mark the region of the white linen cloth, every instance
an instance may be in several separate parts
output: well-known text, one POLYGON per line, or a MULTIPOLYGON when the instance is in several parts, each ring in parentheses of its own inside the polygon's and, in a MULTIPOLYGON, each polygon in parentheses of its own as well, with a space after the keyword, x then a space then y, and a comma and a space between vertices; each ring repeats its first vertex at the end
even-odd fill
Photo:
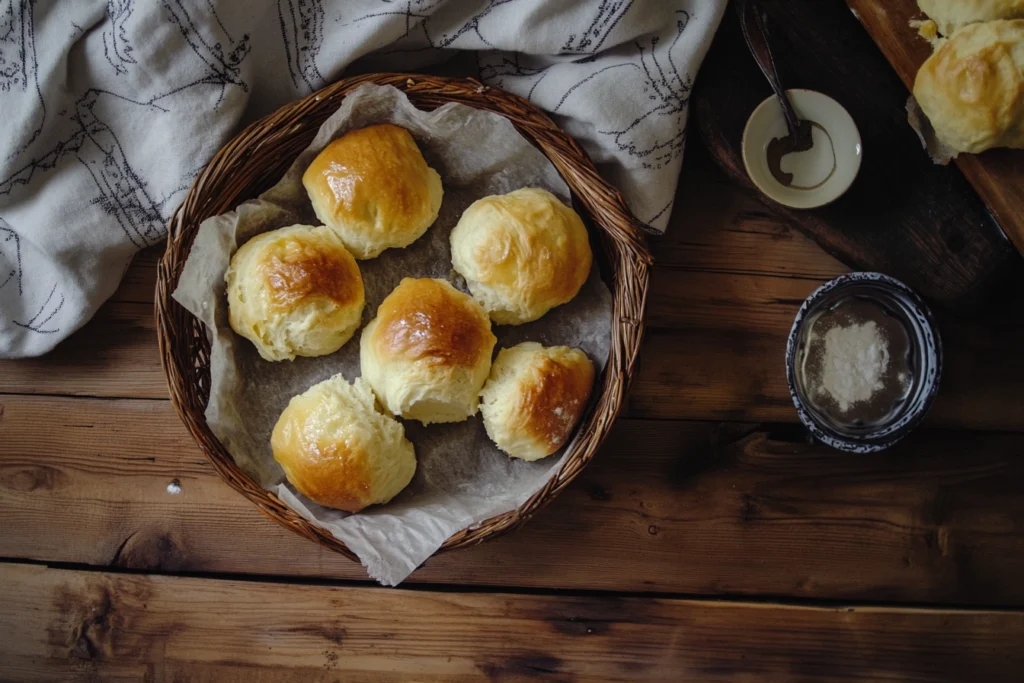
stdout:
POLYGON ((361 70, 415 70, 448 58, 453 50, 475 51, 482 82, 519 94, 545 110, 584 146, 606 178, 621 189, 633 213, 654 231, 663 231, 670 215, 683 152, 688 101, 694 77, 724 10, 725 0, 355 0, 332 2, 321 0, 0 0, 0 299, 0 358, 41 355, 82 325, 115 290, 134 253, 165 238, 167 222, 196 174, 240 126, 337 79, 358 58, 361 70))

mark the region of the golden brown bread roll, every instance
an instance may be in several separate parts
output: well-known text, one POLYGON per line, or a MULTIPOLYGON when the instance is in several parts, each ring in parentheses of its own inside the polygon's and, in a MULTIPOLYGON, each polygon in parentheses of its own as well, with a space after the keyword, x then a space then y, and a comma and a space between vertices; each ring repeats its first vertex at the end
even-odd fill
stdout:
POLYGON ((971 24, 959 30, 939 47, 919 69, 912 92, 940 141, 959 152, 977 153, 993 147, 1024 147, 1024 19, 971 24))
POLYGON ((359 378, 351 385, 339 374, 314 386, 291 400, 274 427, 271 438, 274 457, 284 470, 288 479, 299 492, 321 505, 354 513, 372 504, 386 503, 408 485, 417 469, 414 448, 405 436, 403 426, 394 419, 379 412, 369 387, 359 378))
POLYGON ((918 6, 936 24, 938 29, 943 35, 948 36, 967 24, 1003 19, 1024 18, 1024 0, 918 0, 918 6))
POLYGON ((335 231, 357 259, 374 258, 387 248, 406 247, 420 237, 437 218, 443 195, 441 179, 436 171, 428 166, 411 135, 403 128, 390 124, 382 124, 351 131, 327 145, 307 168, 302 179, 318 219, 335 231))
POLYGON ((425 423, 461 421, 476 413, 480 390, 487 377, 496 340, 485 312, 473 299, 442 280, 405 278, 382 302, 374 319, 365 327, 360 344, 361 373, 388 412, 425 423))
POLYGON ((471 292, 496 323, 514 325, 536 320, 556 306, 566 303, 575 297, 589 275, 592 257, 586 229, 577 213, 545 189, 523 188, 504 195, 486 197, 475 202, 465 211, 450 236, 453 268, 465 278, 471 292))
POLYGON ((486 432, 499 448, 511 456, 531 461, 551 455, 564 445, 585 408, 595 377, 594 365, 581 350, 563 346, 546 347, 534 342, 526 342, 500 351, 492 366, 490 376, 481 393, 481 412, 486 432))
POLYGON ((262 357, 270 361, 291 360, 298 356, 317 356, 333 353, 348 341, 359 326, 365 302, 362 278, 355 260, 335 234, 324 226, 293 225, 256 236, 236 251, 226 273, 229 322, 233 330, 253 343, 262 357))

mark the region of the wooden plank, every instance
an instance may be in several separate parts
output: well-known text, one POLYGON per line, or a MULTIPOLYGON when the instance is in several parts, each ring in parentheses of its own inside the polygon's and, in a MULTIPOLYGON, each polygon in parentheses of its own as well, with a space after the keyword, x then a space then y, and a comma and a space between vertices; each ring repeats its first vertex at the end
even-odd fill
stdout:
MULTIPOLYGON (((991 210, 996 219, 1018 250, 1024 253, 1024 151, 1013 149, 993 149, 977 155, 961 154, 954 160, 957 166, 991 210)), ((919 9, 915 0, 847 0, 847 4, 879 47, 908 89, 912 90, 918 69, 930 55, 932 51, 928 42, 917 35, 917 29, 910 25, 910 20, 927 18, 919 9)))
POLYGON ((92 320, 45 356, 16 360, 0 360, 0 392, 115 397, 168 398, 167 385, 160 362, 152 303, 112 301, 103 305, 92 320))
POLYGON ((530 678, 553 680, 894 680, 917 681, 1009 680, 1024 673, 1024 612, 1001 612, 843 607, 828 608, 687 600, 456 593, 100 573, 0 564, 0 663, 0 672, 9 676, 14 666, 34 676, 86 681, 105 677, 108 667, 122 676, 128 666, 146 666, 146 680, 171 680, 168 669, 190 681, 193 666, 207 679, 248 682, 259 671, 262 680, 520 680, 530 678))
POLYGON ((157 263, 163 254, 164 246, 162 244, 140 251, 136 256, 110 301, 118 301, 149 304, 153 305, 156 282, 157 263))
POLYGON ((659 267, 682 268, 704 271, 830 279, 849 270, 799 230, 793 221, 771 210, 753 193, 742 190, 714 163, 702 145, 690 144, 687 150, 669 227, 664 235, 650 238, 650 247, 659 267))
MULTIPOLYGON (((786 337, 800 303, 823 280, 681 269, 654 268, 648 316, 649 329, 636 382, 628 403, 628 413, 635 417, 796 422, 785 381, 784 354, 786 337)), ((0 362, 0 392, 143 398, 167 398, 167 390, 159 358, 151 306, 139 303, 113 302, 104 306, 92 322, 45 358, 0 362)), ((1024 358, 1017 351, 1024 343, 1024 322, 1011 316, 974 322, 943 318, 941 327, 945 343, 946 362, 940 394, 930 418, 930 424, 951 427, 1024 430, 1024 408, 1017 399, 1024 387, 1024 358)))
MULTIPOLYGON (((661 294, 650 302, 649 325, 636 378, 627 400, 627 415, 647 418, 795 422, 797 418, 786 385, 784 362, 787 335, 801 301, 819 284, 815 281, 735 275, 654 271, 652 280, 661 294)), ((932 426, 1020 431, 1024 425, 1024 357, 1016 350, 1024 347, 1024 321, 1011 315, 971 321, 941 315, 938 322, 944 348, 944 365, 939 394, 924 424, 932 426)))
POLYGON ((819 278, 788 277, 784 278, 752 274, 680 270, 655 267, 652 271, 651 290, 647 314, 648 329, 675 332, 693 330, 734 330, 752 337, 762 334, 775 334, 788 335, 797 311, 806 297, 826 280, 819 278))
MULTIPOLYGON (((414 574, 411 582, 644 591, 999 605, 1024 603, 1024 519, 1024 435, 924 432, 887 454, 845 455, 743 426, 685 422, 621 420, 604 449, 567 491, 521 530, 478 547, 437 556, 414 574)), ((0 397, 0 556, 156 571, 198 571, 366 579, 362 568, 273 523, 219 479, 164 401, 66 399, 22 397, 0 397), (181 492, 167 491, 173 481, 181 492)))
POLYGON ((786 386, 783 365, 786 340, 783 330, 751 331, 722 329, 712 330, 695 328, 688 330, 647 330, 637 374, 626 400, 626 416, 641 418, 794 422, 798 419, 786 386))

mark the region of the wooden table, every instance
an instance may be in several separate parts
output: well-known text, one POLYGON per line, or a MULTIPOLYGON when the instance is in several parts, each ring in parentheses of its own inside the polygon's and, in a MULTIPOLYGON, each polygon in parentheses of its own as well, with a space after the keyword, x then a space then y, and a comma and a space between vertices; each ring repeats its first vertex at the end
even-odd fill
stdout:
POLYGON ((948 354, 942 390, 926 426, 899 447, 878 455, 844 455, 806 441, 787 393, 782 365, 786 334, 802 298, 845 268, 723 178, 692 144, 669 234, 652 245, 656 257, 642 367, 611 440, 573 485, 522 530, 481 546, 432 558, 399 590, 368 583, 362 568, 276 525, 219 480, 171 409, 159 361, 152 312, 156 252, 141 254, 116 295, 85 328, 42 359, 0 363, 0 680, 284 681, 517 679, 536 676, 559 680, 1022 680, 1024 673, 1024 317, 1020 310, 984 324, 939 316, 948 354))

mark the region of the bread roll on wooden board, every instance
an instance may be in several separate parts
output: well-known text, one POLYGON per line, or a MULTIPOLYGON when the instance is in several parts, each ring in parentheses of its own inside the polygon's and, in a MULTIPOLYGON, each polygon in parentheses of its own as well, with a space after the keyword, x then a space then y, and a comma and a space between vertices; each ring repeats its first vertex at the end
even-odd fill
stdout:
POLYGON ((1024 0, 917 0, 919 7, 937 26, 939 32, 946 36, 969 24, 1004 19, 1013 19, 1024 18, 1024 0))
MULTIPOLYGON (((1020 252, 1024 254, 1024 150, 999 148, 988 150, 980 154, 961 154, 954 160, 957 166, 988 207, 1007 236, 1020 252)), ((926 19, 915 0, 847 0, 847 4, 861 22, 908 88, 912 89, 918 70, 932 53, 932 46, 918 35, 910 21, 926 19)))

